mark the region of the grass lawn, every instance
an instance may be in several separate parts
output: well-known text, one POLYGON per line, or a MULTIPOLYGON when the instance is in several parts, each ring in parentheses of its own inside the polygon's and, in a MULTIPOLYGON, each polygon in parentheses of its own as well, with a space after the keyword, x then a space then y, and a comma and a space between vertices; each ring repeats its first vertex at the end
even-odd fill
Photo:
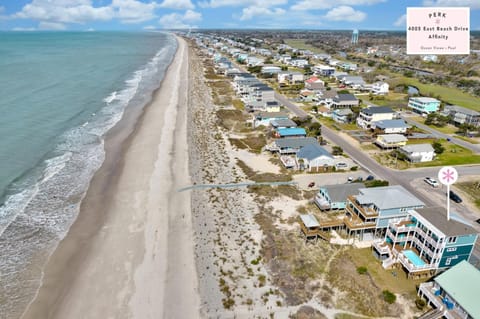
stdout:
POLYGON ((324 125, 332 129, 334 129, 338 131, 343 130, 358 130, 359 128, 353 123, 339 123, 335 122, 332 118, 320 116, 318 119, 322 125, 324 125))
POLYGON ((440 99, 451 104, 454 104, 468 108, 473 110, 480 111, 480 99, 453 87, 442 86, 433 84, 424 84, 414 78, 410 78, 402 76, 391 79, 389 83, 392 88, 397 86, 401 84, 413 86, 419 89, 421 95, 432 95, 440 97, 440 99))
POLYGON ((313 46, 305 43, 305 40, 301 39, 286 39, 284 40, 285 44, 286 44, 294 48, 301 49, 309 50, 315 53, 324 53, 320 49, 313 46))
POLYGON ((445 151, 441 154, 437 156, 434 160, 430 162, 420 163, 415 164, 416 167, 423 167, 440 166, 453 165, 476 164, 480 164, 480 155, 476 155, 471 151, 460 146, 441 140, 442 145, 445 147, 445 151))
POLYGON ((479 207, 480 209, 480 193, 479 182, 465 182, 461 183, 458 183, 454 185, 458 187, 470 196, 473 200, 478 209, 479 207))
POLYGON ((363 249, 350 249, 347 253, 350 257, 357 267, 366 267, 368 275, 370 275, 376 286, 377 286, 382 290, 389 290, 394 293, 406 294, 415 299, 416 293, 416 285, 424 281, 425 280, 412 280, 407 278, 407 274, 402 270, 397 269, 393 270, 386 270, 382 267, 381 262, 376 259, 372 254, 372 250, 368 247, 363 249))

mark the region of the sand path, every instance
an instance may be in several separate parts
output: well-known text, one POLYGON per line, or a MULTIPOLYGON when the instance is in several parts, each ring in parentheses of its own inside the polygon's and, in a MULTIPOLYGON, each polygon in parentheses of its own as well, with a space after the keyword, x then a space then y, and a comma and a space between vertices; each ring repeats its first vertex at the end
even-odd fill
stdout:
POLYGON ((101 169, 94 180, 87 196, 78 220, 52 257, 46 271, 43 287, 23 318, 199 318, 199 298, 197 290, 197 278, 194 259, 191 217, 191 200, 189 192, 177 193, 177 189, 190 183, 188 167, 187 123, 188 85, 188 51, 184 40, 178 39, 179 44, 176 56, 167 73, 161 89, 156 92, 154 98, 143 114, 134 131, 116 152, 120 160, 111 160, 113 167, 101 169))

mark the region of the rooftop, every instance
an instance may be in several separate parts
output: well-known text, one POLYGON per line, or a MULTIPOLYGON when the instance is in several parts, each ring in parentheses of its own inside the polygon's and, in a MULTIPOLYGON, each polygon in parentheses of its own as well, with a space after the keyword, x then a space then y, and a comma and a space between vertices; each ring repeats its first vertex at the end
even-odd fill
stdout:
POLYGON ((381 129, 394 128, 409 128, 410 126, 402 119, 393 119, 391 120, 384 120, 376 121, 371 124, 373 124, 377 127, 381 129))
POLYGON ((256 114, 256 118, 258 119, 267 118, 283 118, 288 119, 288 114, 287 114, 283 112, 259 112, 256 114))
POLYGON ((345 202, 347 197, 351 195, 358 195, 360 189, 365 187, 366 186, 362 183, 351 183, 347 184, 344 184, 328 185, 320 187, 323 188, 327 190, 329 196, 331 201, 334 202, 345 202))
POLYGON ((277 129, 278 134, 281 136, 293 136, 302 135, 306 135, 306 132, 304 128, 294 127, 290 128, 281 128, 277 129))
POLYGON ((309 215, 300 215, 300 217, 303 223, 307 228, 317 227, 321 226, 320 225, 315 216, 311 214, 307 214, 309 215))
POLYGON ((418 101, 424 103, 429 103, 436 102, 440 103, 440 101, 434 98, 426 97, 411 97, 410 100, 413 100, 418 101))
POLYGON ((480 116, 480 112, 479 112, 469 109, 460 106, 454 105, 446 105, 444 109, 446 110, 444 111, 453 111, 459 113, 461 113, 473 116, 480 116))
POLYGON ((289 119, 278 119, 271 121, 271 125, 274 127, 295 127, 297 126, 296 123, 289 119))
POLYGON ((336 100, 341 101, 357 101, 358 99, 352 94, 338 94, 336 100))
POLYGON ((434 152, 434 150, 431 144, 424 143, 426 144, 412 144, 401 147, 401 149, 407 153, 415 153, 420 152, 418 153, 425 152, 434 152))
POLYGON ((479 300, 480 290, 480 271, 466 261, 463 261, 436 277, 434 280, 469 314, 471 318, 480 318, 480 304, 479 300))
POLYGON ((407 207, 424 206, 425 204, 413 195, 400 185, 392 185, 394 186, 389 186, 369 188, 364 188, 359 190, 361 194, 356 197, 357 201, 361 204, 374 204, 381 210, 397 208, 407 207))
POLYGON ((298 158, 305 158, 309 160, 312 160, 321 156, 325 156, 333 159, 333 156, 326 150, 317 143, 315 144, 308 144, 301 148, 297 155, 298 158))
POLYGON ((300 137, 298 138, 287 138, 279 139, 275 140, 275 144, 280 148, 282 149, 289 148, 298 149, 307 145, 312 144, 318 144, 318 142, 315 138, 311 137, 300 137))
POLYGON ((470 226, 458 221, 451 218, 448 221, 447 216, 446 208, 442 207, 431 207, 427 208, 415 209, 414 212, 421 216, 430 222, 431 224, 445 235, 450 237, 453 236, 459 236, 464 235, 477 234, 478 232, 470 226))
POLYGON ((387 113, 394 113, 394 112, 390 107, 380 106, 378 107, 370 107, 362 109, 361 112, 362 113, 369 115, 387 113))
POLYGON ((377 138, 379 138, 385 142, 386 143, 397 143, 404 142, 408 141, 408 138, 403 135, 399 134, 385 134, 381 135, 378 135, 377 138))

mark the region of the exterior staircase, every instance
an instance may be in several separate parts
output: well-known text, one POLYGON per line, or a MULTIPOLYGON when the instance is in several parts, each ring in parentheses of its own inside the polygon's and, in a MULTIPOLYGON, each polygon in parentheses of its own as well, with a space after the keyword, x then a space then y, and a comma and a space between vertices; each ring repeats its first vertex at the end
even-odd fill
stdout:
POLYGON ((434 309, 431 310, 427 312, 418 318, 419 319, 437 319, 442 318, 444 314, 444 310, 443 307, 442 308, 434 309))

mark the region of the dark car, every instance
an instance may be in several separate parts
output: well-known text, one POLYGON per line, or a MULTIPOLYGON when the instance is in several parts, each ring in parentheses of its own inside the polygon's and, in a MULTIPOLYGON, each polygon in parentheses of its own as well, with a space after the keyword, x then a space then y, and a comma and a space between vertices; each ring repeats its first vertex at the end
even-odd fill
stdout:
POLYGON ((308 185, 309 188, 311 188, 315 186, 315 182, 310 182, 308 185))
POLYGON ((368 175, 365 180, 368 181, 374 180, 374 176, 372 175, 368 175))
POLYGON ((458 195, 452 191, 450 191, 449 194, 450 199, 457 203, 461 203, 462 201, 462 200, 459 195, 458 195))

